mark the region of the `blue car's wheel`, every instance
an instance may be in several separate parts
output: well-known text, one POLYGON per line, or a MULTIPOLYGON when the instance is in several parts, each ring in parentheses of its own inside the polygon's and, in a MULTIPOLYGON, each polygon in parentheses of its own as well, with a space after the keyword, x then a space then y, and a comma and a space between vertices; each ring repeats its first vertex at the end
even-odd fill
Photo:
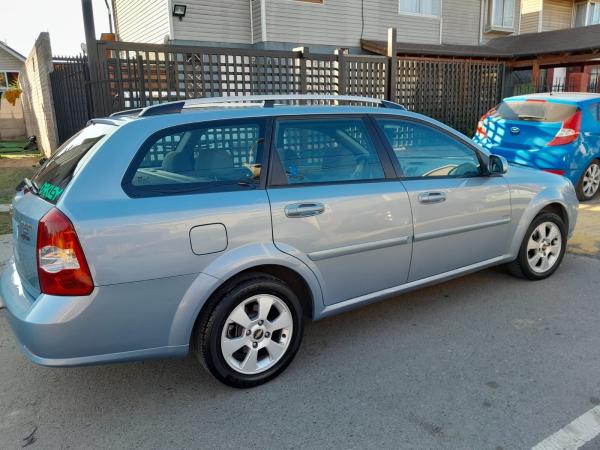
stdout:
POLYGON ((598 193, 600 189, 600 160, 595 159, 587 167, 577 185, 576 189, 577 195, 580 201, 587 201, 593 199, 598 193))

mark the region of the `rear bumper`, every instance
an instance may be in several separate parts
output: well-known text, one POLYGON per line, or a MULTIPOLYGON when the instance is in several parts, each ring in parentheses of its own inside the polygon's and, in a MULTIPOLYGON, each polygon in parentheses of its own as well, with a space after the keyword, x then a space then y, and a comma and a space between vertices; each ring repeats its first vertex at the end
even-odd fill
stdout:
POLYGON ((89 297, 61 297, 42 294, 36 298, 30 297, 24 289, 13 260, 5 266, 0 283, 0 300, 5 306, 9 323, 24 354, 33 362, 41 365, 58 367, 86 365, 161 357, 177 357, 186 355, 189 347, 187 342, 170 342, 172 320, 181 297, 176 285, 184 292, 188 285, 186 277, 177 277, 176 283, 169 280, 153 280, 109 286, 97 287, 89 297), (169 301, 164 286, 170 289, 173 301, 169 301))

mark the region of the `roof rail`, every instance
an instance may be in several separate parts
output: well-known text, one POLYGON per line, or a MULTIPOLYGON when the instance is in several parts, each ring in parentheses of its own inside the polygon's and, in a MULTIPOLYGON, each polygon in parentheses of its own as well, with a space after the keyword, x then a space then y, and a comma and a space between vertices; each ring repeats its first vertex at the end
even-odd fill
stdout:
MULTIPOLYGON (((272 107, 284 102, 324 102, 365 103, 379 106, 380 107, 405 110, 402 105, 386 100, 356 96, 330 95, 261 95, 210 97, 177 101, 149 106, 140 110, 138 117, 144 117, 181 112, 182 109, 186 109, 206 107, 232 107, 249 106, 272 107)), ((125 110, 111 115, 127 115, 125 110)))

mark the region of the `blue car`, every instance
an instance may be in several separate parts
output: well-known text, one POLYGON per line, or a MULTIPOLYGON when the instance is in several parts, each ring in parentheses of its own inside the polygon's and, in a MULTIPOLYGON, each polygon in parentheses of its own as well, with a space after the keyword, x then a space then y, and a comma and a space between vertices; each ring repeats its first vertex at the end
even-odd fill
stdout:
POLYGON ((574 184, 580 202, 590 200, 598 194, 600 183, 600 94, 580 93, 547 93, 510 97, 484 115, 479 122, 474 141, 494 154, 504 156, 510 163, 532 167, 567 177, 574 184))

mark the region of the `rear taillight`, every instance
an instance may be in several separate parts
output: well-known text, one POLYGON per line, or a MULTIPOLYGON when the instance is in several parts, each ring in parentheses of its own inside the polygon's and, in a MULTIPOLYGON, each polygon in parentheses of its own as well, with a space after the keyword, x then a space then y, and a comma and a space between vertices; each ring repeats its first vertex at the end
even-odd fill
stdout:
POLYGON ((564 145, 572 142, 576 140, 580 134, 581 128, 582 113, 580 109, 577 112, 567 119, 563 121, 561 128, 555 136, 548 145, 551 146, 555 146, 564 145))
POLYGON ((39 221, 37 239, 37 253, 38 273, 41 292, 52 295, 66 296, 89 295, 93 290, 93 281, 82 249, 73 226, 67 217, 55 207, 39 221))
POLYGON ((483 138, 487 137, 487 128, 485 122, 485 121, 490 115, 494 113, 497 107, 494 107, 482 116, 477 125, 476 131, 476 135, 483 138))

